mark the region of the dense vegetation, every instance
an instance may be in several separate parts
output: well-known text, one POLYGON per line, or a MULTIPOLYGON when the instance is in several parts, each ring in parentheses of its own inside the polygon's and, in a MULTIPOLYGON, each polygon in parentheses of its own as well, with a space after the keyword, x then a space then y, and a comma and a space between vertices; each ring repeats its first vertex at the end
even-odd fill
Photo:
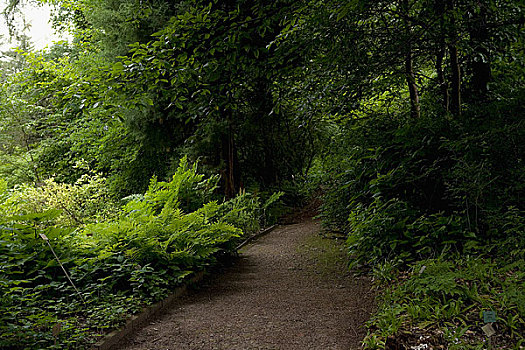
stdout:
MULTIPOLYGON (((47 0, 55 6, 54 26, 73 33, 74 41, 57 43, 46 50, 8 55, 12 60, 3 62, 0 111, 0 265, 0 347, 25 348, 36 338, 44 349, 54 342, 49 326, 61 321, 63 328, 57 348, 82 347, 105 329, 120 324, 122 317, 159 298, 189 274, 214 262, 218 251, 231 251, 239 237, 267 223, 270 205, 284 192, 283 203, 300 206, 312 193, 323 193, 321 216, 326 227, 346 234, 350 265, 373 274, 379 290, 380 308, 369 322, 365 348, 423 348, 478 349, 485 348, 482 311, 496 310, 496 335, 491 338, 497 348, 519 349, 525 342, 525 201, 525 118, 524 5, 515 0, 266 1, 47 0), (77 284, 78 293, 67 280, 39 233, 45 233, 77 284)), ((18 0, 6 12, 15 11, 18 0)))
POLYGON ((225 202, 210 201, 217 179, 197 174, 196 165, 190 167, 184 157, 170 182, 160 182, 154 177, 144 195, 135 195, 125 198, 122 205, 108 200, 107 180, 99 175, 85 176, 72 185, 55 183, 52 179, 37 187, 27 185, 7 191, 5 184, 0 194, 4 202, 0 208, 2 215, 0 242, 2 271, 0 278, 1 303, 0 346, 10 348, 56 348, 52 345, 56 340, 59 348, 66 347, 78 348, 90 343, 107 330, 118 326, 131 314, 164 297, 187 277, 213 264, 221 255, 233 253, 243 234, 256 232, 267 215, 268 206, 277 200, 280 194, 276 194, 263 204, 254 196, 245 193, 225 202), (61 324, 61 333, 54 339, 49 327, 61 324))

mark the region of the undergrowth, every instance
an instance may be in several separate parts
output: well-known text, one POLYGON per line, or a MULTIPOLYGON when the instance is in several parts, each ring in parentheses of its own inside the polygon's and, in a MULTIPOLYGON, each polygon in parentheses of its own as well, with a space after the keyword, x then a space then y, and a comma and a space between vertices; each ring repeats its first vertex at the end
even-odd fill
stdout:
POLYGON ((368 323, 369 333, 364 342, 365 349, 388 349, 400 346, 405 349, 487 349, 487 338, 482 329, 484 325, 483 311, 496 311, 496 322, 492 324, 497 333, 490 338, 494 349, 521 349, 525 344, 525 262, 523 258, 513 261, 486 257, 458 256, 423 260, 410 266, 408 270, 400 271, 391 265, 385 264, 377 266, 374 272, 377 287, 382 289, 379 309, 368 323))
POLYGON ((326 227, 346 233, 350 267, 359 267, 372 272, 376 282, 380 306, 368 324, 369 333, 363 343, 365 349, 487 349, 487 338, 481 327, 485 325, 482 312, 492 310, 497 314, 492 339, 493 349, 522 349, 525 345, 525 261, 525 209, 523 205, 523 136, 522 106, 510 102, 504 107, 495 101, 481 107, 469 108, 461 118, 454 119, 437 111, 422 115, 420 120, 408 120, 402 113, 382 118, 355 120, 341 126, 341 132, 325 162, 329 175, 324 185, 325 193, 321 216, 326 227))
POLYGON ((216 262, 217 253, 232 253, 243 235, 258 230, 267 219, 265 215, 271 205, 279 200, 280 193, 274 194, 265 202, 247 193, 221 203, 211 200, 217 177, 205 178, 184 157, 170 182, 162 182, 153 178, 145 194, 127 197, 120 209, 105 209, 106 215, 92 215, 105 202, 95 200, 105 193, 105 181, 97 176, 70 186, 48 181, 40 187, 7 188, 5 182, 0 183, 1 212, 0 221, 0 349, 79 349, 86 348, 109 330, 120 326, 130 315, 167 296, 171 290, 197 271, 205 269, 216 262), (69 281, 52 253, 50 246, 54 249, 74 284, 69 281), (84 195, 87 200, 80 208, 77 202, 84 195))

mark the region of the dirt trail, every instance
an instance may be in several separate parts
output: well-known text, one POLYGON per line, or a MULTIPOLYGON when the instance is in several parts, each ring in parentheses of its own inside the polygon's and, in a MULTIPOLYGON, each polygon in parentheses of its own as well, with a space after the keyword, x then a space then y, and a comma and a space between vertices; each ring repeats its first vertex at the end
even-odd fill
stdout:
POLYGON ((341 245, 332 240, 319 238, 320 227, 316 221, 308 220, 302 223, 280 227, 241 250, 239 259, 234 265, 211 279, 198 290, 191 292, 158 319, 148 325, 122 346, 121 350, 157 349, 161 350, 204 349, 244 350, 249 349, 283 349, 290 350, 321 349, 358 349, 360 340, 366 335, 362 325, 368 320, 373 303, 369 279, 357 278, 346 272, 341 245))

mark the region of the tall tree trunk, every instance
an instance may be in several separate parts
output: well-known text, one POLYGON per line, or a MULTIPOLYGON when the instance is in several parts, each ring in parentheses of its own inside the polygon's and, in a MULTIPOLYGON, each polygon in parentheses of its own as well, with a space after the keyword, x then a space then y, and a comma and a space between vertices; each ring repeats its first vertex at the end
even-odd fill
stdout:
POLYGON ((408 19, 409 17, 409 5, 408 0, 403 0, 402 4, 404 9, 405 15, 405 20, 404 18, 405 26, 406 41, 405 50, 405 71, 406 81, 408 86, 410 98, 411 110, 411 117, 415 119, 420 118, 420 107, 419 94, 416 82, 413 64, 412 41, 410 24, 408 19))
POLYGON ((445 75, 443 69, 443 64, 445 53, 445 47, 444 43, 443 43, 436 55, 436 69, 438 81, 439 86, 442 98, 442 105, 445 111, 449 112, 449 100, 448 85, 445 79, 445 75))
POLYGON ((436 53, 436 65, 435 65, 439 87, 441 94, 442 101, 442 105, 445 111, 449 112, 449 101, 448 84, 445 78, 445 75, 443 67, 446 51, 446 43, 445 39, 446 35, 445 28, 445 21, 444 17, 445 11, 445 6, 442 0, 437 0, 435 3, 435 10, 438 16, 439 16, 440 24, 438 43, 439 46, 436 53))
POLYGON ((479 12, 475 10, 469 27, 469 31, 471 43, 474 52, 470 60, 471 69, 472 73, 471 88, 475 96, 482 97, 488 92, 488 84, 491 79, 490 53, 487 44, 489 38, 489 34, 487 24, 487 10, 485 5, 478 1, 479 12))
POLYGON ((234 134, 232 126, 230 125, 226 136, 225 137, 223 145, 223 150, 225 154, 224 160, 226 164, 226 167, 224 175, 224 185, 225 197, 228 199, 232 198, 236 195, 237 191, 237 175, 238 171, 237 166, 237 151, 235 145, 234 134))
POLYGON ((406 54, 405 67, 406 80, 408 85, 410 97, 411 109, 411 118, 420 118, 420 105, 418 89, 416 83, 414 71, 413 66, 412 52, 410 46, 406 54))
POLYGON ((450 58, 451 80, 450 111, 457 115, 461 115, 461 76, 459 60, 458 55, 458 50, 455 43, 448 45, 449 52, 450 58))
POLYGON ((448 10, 450 19, 449 28, 449 40, 448 47, 450 60, 451 80, 450 111, 457 115, 461 115, 461 69, 459 59, 457 44, 457 35, 456 24, 453 11, 454 11, 454 0, 448 0, 448 10))

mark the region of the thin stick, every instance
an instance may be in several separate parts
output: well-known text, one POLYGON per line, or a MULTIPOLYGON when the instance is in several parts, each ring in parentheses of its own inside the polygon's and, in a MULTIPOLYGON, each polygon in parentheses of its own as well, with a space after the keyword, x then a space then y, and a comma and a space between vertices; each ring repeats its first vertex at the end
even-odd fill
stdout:
POLYGON ((50 248, 55 258, 61 267, 65 275, 81 299, 84 304, 85 304, 85 301, 81 294, 71 279, 68 273, 58 257, 50 243, 48 238, 45 235, 41 234, 42 239, 44 239, 50 248))

